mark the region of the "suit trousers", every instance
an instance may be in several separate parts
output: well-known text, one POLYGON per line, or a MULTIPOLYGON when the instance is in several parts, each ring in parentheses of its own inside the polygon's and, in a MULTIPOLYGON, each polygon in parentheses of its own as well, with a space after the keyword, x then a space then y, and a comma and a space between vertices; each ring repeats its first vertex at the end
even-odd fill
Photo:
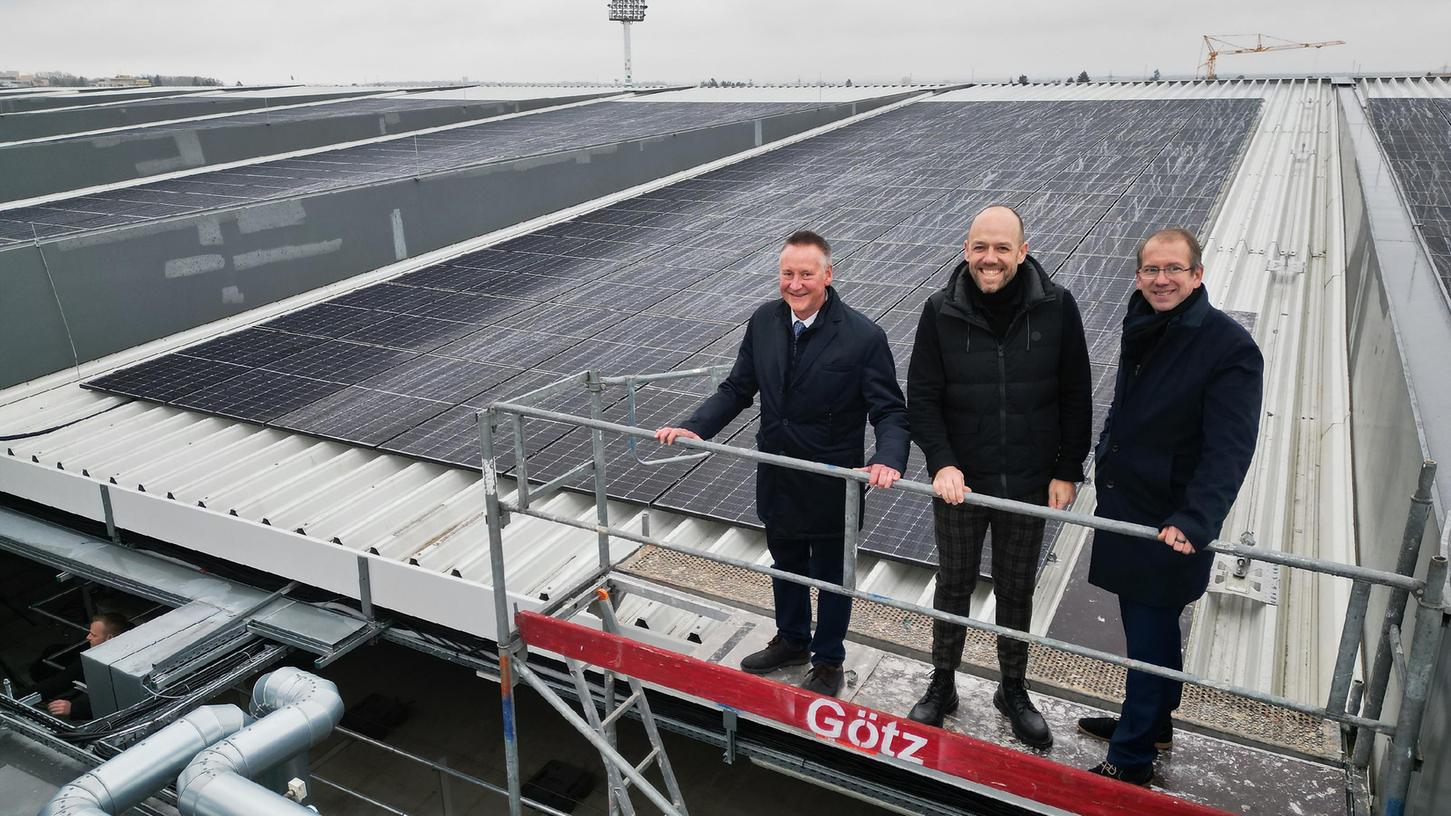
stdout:
MULTIPOLYGON (((1183 683, 1131 670, 1127 673, 1125 698, 1118 724, 1111 738, 1107 761, 1121 767, 1140 766, 1154 762, 1158 753, 1154 745, 1156 736, 1169 726, 1172 713, 1180 704, 1183 683)), ((1129 658, 1182 671, 1182 656, 1180 620, 1184 607, 1160 607, 1146 605, 1118 596, 1129 658)))
MULTIPOLYGON (((813 662, 841 666, 845 655, 844 638, 849 626, 852 598, 837 593, 819 592, 816 627, 813 635, 810 590, 807 586, 773 578, 772 583, 777 629, 782 638, 795 647, 809 647, 813 662)), ((790 537, 774 534, 769 524, 766 529, 767 543, 775 569, 840 584, 843 576, 844 535, 821 537, 790 537)))
MULTIPOLYGON (((999 625, 1025 631, 1030 628, 1033 596, 1045 528, 1045 520, 968 504, 950 505, 940 499, 933 499, 934 523, 939 561, 934 608, 966 617, 971 615, 971 599, 978 580, 984 539, 990 528, 992 533, 992 580, 996 596, 996 621, 999 625)), ((965 627, 934 620, 932 650, 934 669, 955 670, 960 664, 965 642, 965 627)), ((1001 676, 1008 680, 1022 680, 1026 673, 1028 645, 1022 641, 999 637, 997 647, 1001 676)), ((1047 505, 1047 486, 1015 499, 1028 503, 1047 505)))

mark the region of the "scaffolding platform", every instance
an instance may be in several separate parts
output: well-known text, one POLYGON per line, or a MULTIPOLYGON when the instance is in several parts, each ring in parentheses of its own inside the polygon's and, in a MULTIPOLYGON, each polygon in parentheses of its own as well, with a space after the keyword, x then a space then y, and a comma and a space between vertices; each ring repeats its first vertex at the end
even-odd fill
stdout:
MULTIPOLYGON (((996 799, 1027 812, 1102 814, 1296 814, 1300 816, 1342 816, 1348 812, 1345 769, 1337 759, 1316 760, 1179 728, 1172 749, 1162 754, 1152 788, 1144 789, 1088 774, 1082 770, 1102 761, 1107 745, 1076 730, 1078 717, 1112 715, 1110 711, 1034 691, 1033 698, 1054 732, 1054 747, 1040 752, 1018 742, 991 703, 996 681, 960 671, 957 685, 962 704, 941 729, 924 726, 905 717, 933 671, 929 661, 850 641, 845 665, 847 684, 839 699, 818 696, 799 688, 807 667, 788 668, 761 677, 735 669, 743 656, 763 647, 775 630, 771 619, 721 603, 717 612, 724 617, 700 643, 663 647, 659 638, 635 639, 638 628, 625 626, 619 636, 599 631, 592 616, 582 612, 573 622, 527 610, 516 615, 517 628, 529 651, 585 662, 601 670, 637 678, 653 689, 723 715, 727 713, 878 762, 914 772, 939 783, 996 799)), ((664 599, 680 588, 645 581, 637 575, 623 575, 626 585, 664 599)), ((697 605, 716 605, 718 600, 698 595, 697 605)))
MULTIPOLYGON (((974 798, 975 812, 1115 814, 1357 814, 1365 811, 1363 779, 1375 733, 1394 735, 1382 769, 1388 794, 1378 802, 1383 813, 1399 813, 1425 699, 1423 681, 1436 657, 1431 633, 1441 623, 1447 560, 1433 557, 1424 580, 1414 578, 1410 566, 1392 573, 1216 540, 1207 549, 1234 558, 1352 579, 1354 586, 1328 701, 1323 707, 861 590, 857 584, 859 471, 699 440, 679 440, 688 449, 841 479, 846 492, 842 582, 823 581, 691 546, 677 539, 681 526, 660 537, 650 536, 648 513, 636 512, 625 526, 610 524, 604 434, 652 439, 651 430, 602 420, 602 390, 616 384, 633 391, 645 383, 721 374, 714 368, 652 375, 603 378, 593 370, 489 407, 479 415, 482 480, 499 654, 506 752, 516 754, 512 691, 517 676, 540 693, 583 733, 592 730, 529 665, 530 650, 561 656, 578 680, 582 663, 602 674, 598 694, 579 687, 576 696, 591 722, 615 719, 616 674, 642 684, 717 713, 727 725, 741 718, 830 748, 816 774, 824 783, 851 778, 843 766, 867 760, 943 783, 974 798), (1020 747, 990 704, 995 683, 978 676, 958 681, 966 702, 944 728, 926 727, 903 716, 927 682, 930 664, 914 657, 937 619, 974 631, 974 656, 984 665, 994 638, 1011 637, 1030 645, 1029 678, 1038 680, 1036 702, 1055 732, 1056 746, 1042 753, 1020 747), (853 597, 857 619, 847 661, 848 685, 839 698, 818 695, 797 686, 804 670, 764 678, 733 668, 772 636, 767 578, 853 597), (1077 731, 1077 720, 1120 700, 1127 670, 1149 673, 1186 684, 1185 704, 1177 714, 1209 734, 1178 727, 1174 747, 1156 762, 1157 788, 1130 785, 1085 771, 1107 753, 1105 744, 1077 731), (537 609, 510 607, 503 528, 515 514, 591 532, 598 540, 598 565, 589 578, 537 609), (1417 595, 1417 652, 1402 664, 1415 696, 1393 724, 1377 718, 1390 667, 1378 668, 1369 685, 1363 714, 1350 680, 1370 590, 1376 584, 1390 588, 1394 604, 1417 595), (535 491, 526 475, 525 419, 575 425, 591 433, 592 459, 535 491), (630 592, 715 622, 682 639, 619 628, 613 604, 630 592), (543 509, 537 503, 583 471, 594 475, 595 518, 588 520, 543 509), (514 432, 515 492, 506 500, 500 493, 495 437, 503 422, 514 432), (583 387, 592 401, 589 419, 535 407, 540 398, 583 387), (1348 761, 1345 740, 1353 734, 1359 750, 1348 761), (638 544, 619 557, 612 544, 638 544)), ((971 493, 969 503, 1152 540, 1155 528, 971 493)), ((623 773, 665 813, 684 815, 617 753, 607 731, 588 734, 617 780, 623 773)), ((893 488, 932 499, 932 486, 903 479, 893 488)), ((1406 526, 1411 539, 1424 502, 1423 489, 1413 499, 1406 526)), ((517 761, 510 763, 511 813, 519 813, 517 761)), ((612 802, 627 795, 628 784, 612 783, 612 802)), ((1397 631, 1382 635, 1383 644, 1400 640, 1397 631)))

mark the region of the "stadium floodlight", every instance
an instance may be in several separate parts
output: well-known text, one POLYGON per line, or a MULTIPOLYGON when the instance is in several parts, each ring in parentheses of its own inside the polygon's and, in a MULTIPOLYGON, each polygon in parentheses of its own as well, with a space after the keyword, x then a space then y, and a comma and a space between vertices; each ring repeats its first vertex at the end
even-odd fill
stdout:
POLYGON ((633 85, 630 37, 630 24, 636 22, 643 22, 647 8, 647 3, 642 0, 609 0, 608 5, 610 21, 622 22, 624 49, 624 81, 627 86, 633 85))
POLYGON ((609 0, 609 21, 630 22, 642 22, 645 18, 647 4, 641 0, 609 0))

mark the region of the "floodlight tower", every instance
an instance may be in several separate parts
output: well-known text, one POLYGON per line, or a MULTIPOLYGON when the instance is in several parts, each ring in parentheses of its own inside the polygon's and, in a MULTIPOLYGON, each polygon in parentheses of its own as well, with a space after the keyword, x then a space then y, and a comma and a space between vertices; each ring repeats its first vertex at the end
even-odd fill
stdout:
POLYGON ((635 22, 643 22, 648 4, 642 0, 609 0, 608 4, 609 14, 609 20, 622 22, 623 32, 624 54, 624 81, 627 86, 633 85, 631 60, 630 29, 631 24, 635 22))

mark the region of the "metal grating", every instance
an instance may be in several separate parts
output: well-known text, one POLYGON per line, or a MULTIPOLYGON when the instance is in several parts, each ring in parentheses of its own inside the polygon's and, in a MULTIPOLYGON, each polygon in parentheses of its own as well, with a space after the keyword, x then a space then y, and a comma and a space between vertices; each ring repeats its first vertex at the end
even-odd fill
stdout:
MULTIPOLYGON (((1195 685, 1186 685, 1176 720, 1192 723, 1206 730, 1333 761, 1340 758, 1339 734, 1331 724, 1297 712, 1195 685)), ((773 600, 768 576, 690 555, 645 545, 621 565, 622 571, 679 589, 751 608, 769 616, 773 600)), ((1123 668, 1032 644, 1029 649, 1028 678, 1036 683, 1114 706, 1123 699, 1126 673, 1123 668)), ((874 602, 857 600, 853 604, 849 639, 863 640, 881 648, 930 661, 932 618, 874 602)), ((963 660, 979 674, 993 676, 997 669, 996 635, 968 628, 963 660)))

